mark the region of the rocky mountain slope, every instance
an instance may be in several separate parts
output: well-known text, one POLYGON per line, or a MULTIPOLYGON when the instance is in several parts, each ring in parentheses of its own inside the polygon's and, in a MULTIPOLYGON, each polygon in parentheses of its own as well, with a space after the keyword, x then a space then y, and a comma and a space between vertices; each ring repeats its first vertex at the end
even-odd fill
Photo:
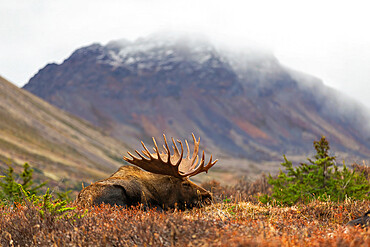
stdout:
POLYGON ((0 167, 5 169, 10 162, 17 171, 22 169, 21 165, 27 162, 34 168, 37 179, 50 181, 50 185, 56 184, 66 187, 81 186, 81 182, 89 182, 106 176, 114 171, 124 163, 120 156, 129 149, 126 145, 110 137, 98 128, 63 111, 53 106, 30 93, 15 86, 0 76, 0 167))
POLYGON ((312 150, 312 141, 323 135, 327 136, 337 154, 342 158, 350 156, 359 159, 368 159, 370 155, 369 111, 327 87, 318 79, 289 69, 281 65, 273 55, 267 52, 245 51, 229 51, 217 48, 208 41, 186 36, 164 37, 154 35, 132 42, 121 40, 111 42, 106 45, 94 44, 77 50, 61 64, 49 64, 38 72, 24 88, 51 103, 104 129, 113 136, 138 148, 138 138, 148 141, 151 136, 160 138, 162 133, 179 138, 189 138, 192 132, 202 137, 202 144, 213 154, 221 158, 221 166, 247 170, 267 170, 261 165, 273 161, 276 165, 284 152, 293 159, 305 155, 312 150))

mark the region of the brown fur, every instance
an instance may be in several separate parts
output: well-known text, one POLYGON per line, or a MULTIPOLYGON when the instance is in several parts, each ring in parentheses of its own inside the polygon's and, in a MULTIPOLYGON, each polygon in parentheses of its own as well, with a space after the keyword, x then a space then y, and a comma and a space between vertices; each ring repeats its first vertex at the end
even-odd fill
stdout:
POLYGON ((212 198, 210 192, 190 181, 187 177, 183 178, 179 178, 167 175, 156 174, 142 170, 133 166, 121 166, 119 170, 106 179, 94 183, 83 189, 79 194, 76 200, 77 204, 83 207, 94 205, 98 205, 102 203, 121 206, 134 206, 141 204, 147 207, 157 207, 158 209, 179 208, 198 206, 203 202, 212 198))

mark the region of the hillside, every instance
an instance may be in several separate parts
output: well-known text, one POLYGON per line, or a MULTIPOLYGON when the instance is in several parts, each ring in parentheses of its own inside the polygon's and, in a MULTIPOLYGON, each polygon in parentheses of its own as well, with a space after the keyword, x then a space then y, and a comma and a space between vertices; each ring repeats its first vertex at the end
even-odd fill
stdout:
POLYGON ((11 163, 19 171, 24 162, 28 162, 35 170, 36 177, 43 180, 47 179, 53 184, 72 187, 76 185, 80 186, 82 181, 87 182, 102 178, 115 171, 123 162, 121 155, 129 149, 124 144, 108 136, 98 128, 63 111, 53 106, 24 90, 20 89, 0 76, 0 167, 7 168, 6 164, 11 163))
POLYGON ((319 79, 292 70, 283 66, 271 53, 249 50, 230 51, 218 48, 206 40, 183 36, 167 37, 154 35, 132 42, 121 40, 111 42, 106 45, 94 44, 77 50, 61 64, 49 64, 37 73, 24 88, 51 103, 102 128, 111 135, 137 148, 139 139, 149 142, 151 135, 160 138, 162 133, 179 138, 188 138, 192 132, 201 137, 207 152, 214 154, 220 161, 219 167, 230 168, 251 172, 269 171, 278 165, 284 152, 293 159, 305 156, 311 149, 313 140, 317 140, 322 134, 327 136, 339 158, 362 159, 370 159, 370 150, 369 111, 332 89, 325 86, 319 79))

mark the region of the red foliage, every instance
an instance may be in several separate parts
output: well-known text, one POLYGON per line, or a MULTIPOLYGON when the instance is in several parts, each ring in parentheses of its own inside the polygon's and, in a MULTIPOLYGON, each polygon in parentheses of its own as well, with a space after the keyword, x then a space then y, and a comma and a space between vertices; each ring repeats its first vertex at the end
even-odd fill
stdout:
POLYGON ((49 246, 53 245, 62 246, 141 246, 149 245, 158 246, 303 246, 357 246, 370 244, 370 229, 363 229, 343 226, 346 222, 354 217, 355 212, 363 211, 369 208, 369 201, 348 201, 344 203, 330 203, 314 202, 307 205, 299 205, 292 207, 274 207, 248 202, 215 204, 204 208, 185 211, 170 211, 142 210, 138 207, 128 209, 105 206, 89 208, 87 213, 82 209, 76 209, 62 218, 41 218, 36 208, 32 206, 18 206, 13 208, 5 207, 0 208, 1 213, 0 226, 1 231, 0 240, 1 246, 49 246), (85 215, 80 218, 76 215, 85 215))
MULTIPOLYGON (((13 207, 0 207, 0 246, 7 246, 152 246, 370 246, 370 228, 346 227, 347 222, 361 215, 370 209, 370 201, 359 201, 347 200, 343 202, 326 202, 314 201, 308 204, 300 204, 290 207, 280 207, 272 205, 263 205, 256 200, 256 196, 260 193, 269 193, 270 188, 264 176, 254 182, 241 180, 234 186, 228 186, 224 187, 215 181, 202 184, 205 188, 213 192, 215 199, 213 204, 202 208, 197 208, 182 212, 177 210, 169 211, 144 210, 138 207, 128 209, 109 206, 105 205, 89 208, 87 212, 83 209, 76 209, 67 213, 62 217, 52 216, 46 213, 43 218, 36 207, 31 204, 23 205, 19 204, 13 207)), ((364 168, 364 172, 369 170, 364 168)))

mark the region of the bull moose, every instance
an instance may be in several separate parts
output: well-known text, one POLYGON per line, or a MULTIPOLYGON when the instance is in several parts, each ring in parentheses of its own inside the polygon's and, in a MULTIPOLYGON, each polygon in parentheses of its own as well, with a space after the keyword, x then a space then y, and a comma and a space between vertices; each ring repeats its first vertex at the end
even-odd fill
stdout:
POLYGON ((163 135, 164 141, 164 152, 160 152, 155 139, 153 137, 154 149, 155 153, 150 153, 148 149, 142 141, 141 143, 143 147, 142 154, 136 150, 135 151, 139 157, 136 157, 129 152, 127 153, 132 159, 124 156, 123 159, 136 166, 122 166, 113 174, 109 178, 95 182, 82 190, 79 194, 76 201, 77 205, 83 206, 98 205, 102 203, 121 206, 133 206, 141 204, 147 207, 156 207, 157 209, 180 208, 189 208, 202 205, 206 200, 210 200, 212 196, 210 192, 190 181, 189 178, 203 172, 207 172, 218 160, 212 161, 212 155, 207 165, 205 165, 205 161, 204 150, 200 162, 198 154, 200 139, 196 140, 193 133, 194 150, 191 156, 188 143, 185 139, 187 150, 187 155, 184 159, 184 150, 182 142, 177 140, 181 147, 181 153, 179 150, 173 138, 172 137, 173 152, 172 156, 165 135, 163 135))

